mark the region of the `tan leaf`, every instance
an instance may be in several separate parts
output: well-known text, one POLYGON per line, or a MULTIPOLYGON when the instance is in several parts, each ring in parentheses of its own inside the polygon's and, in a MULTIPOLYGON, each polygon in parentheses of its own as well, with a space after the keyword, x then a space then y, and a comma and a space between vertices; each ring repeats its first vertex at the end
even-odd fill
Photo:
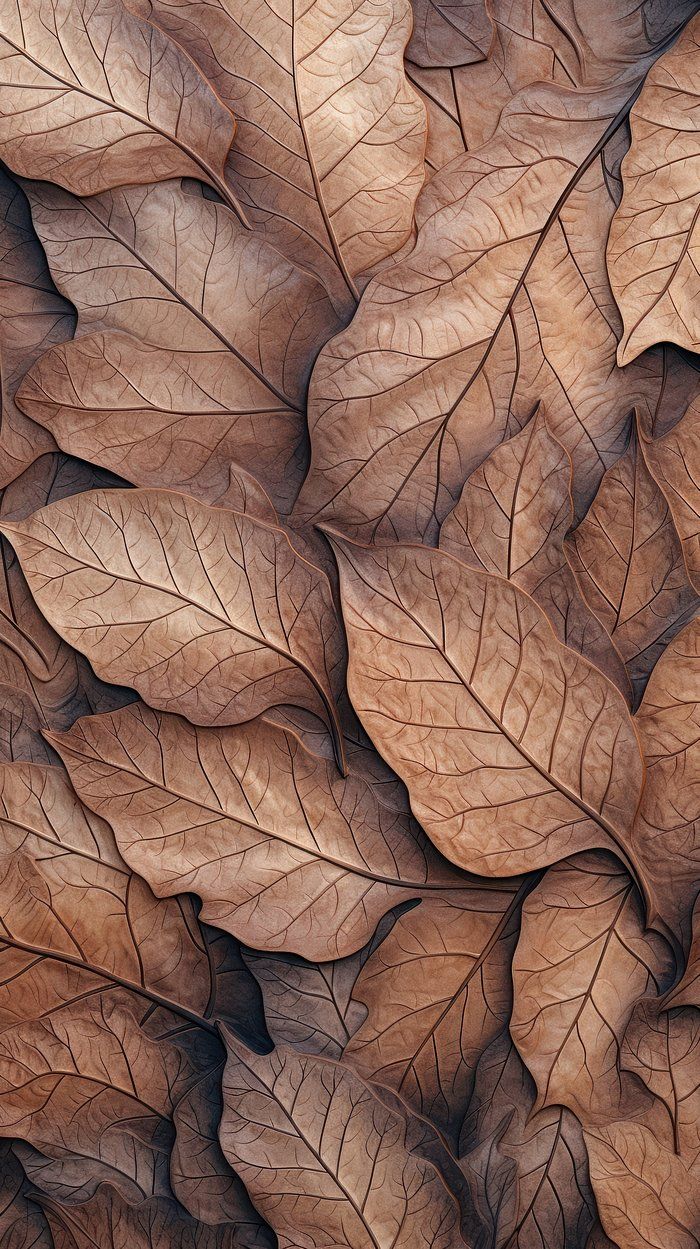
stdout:
POLYGON ((45 355, 25 380, 18 401, 23 411, 50 429, 65 450, 105 466, 138 485, 180 487, 212 503, 225 494, 232 460, 259 479, 283 511, 293 503, 303 469, 306 433, 303 411, 307 380, 315 353, 335 327, 332 311, 320 283, 294 267, 260 237, 242 228, 229 209, 174 181, 162 186, 129 188, 81 202, 52 186, 34 186, 29 189, 34 220, 57 284, 78 309, 80 338, 45 355))
POLYGON ((635 1073, 657 1097, 661 1098, 668 1108, 673 1130, 674 1152, 682 1156, 689 1166, 695 1165, 700 1157, 700 1013, 695 1009, 671 1010, 661 1009, 655 1000, 643 1000, 638 1004, 627 1028, 621 1049, 621 1062, 624 1069, 635 1073))
POLYGON ((622 1249, 697 1249, 700 1220, 697 1198, 697 1176, 692 1174, 684 1162, 661 1142, 652 1130, 642 1124, 622 1120, 585 1132, 592 1181, 603 1225, 614 1244, 622 1249))
POLYGON ((700 619, 695 619, 682 630, 667 647, 653 672, 635 719, 645 761, 646 779, 639 810, 633 830, 632 844, 653 887, 663 917, 681 939, 687 938, 690 913, 698 890, 698 866, 700 850, 700 619))
POLYGON ((464 1142, 471 1147, 462 1161, 485 1234, 479 1243, 505 1249, 583 1249, 595 1214, 595 1204, 589 1184, 587 1158, 581 1129, 575 1117, 561 1106, 534 1111, 535 1093, 533 1083, 506 1031, 493 1041, 479 1061, 470 1111, 471 1139, 464 1142))
POLYGON ((198 1224, 174 1201, 165 1197, 154 1197, 135 1206, 130 1205, 114 1192, 105 1187, 90 1201, 70 1206, 44 1199, 41 1204, 52 1234, 51 1249, 94 1249, 95 1245, 109 1245, 109 1249, 171 1249, 176 1246, 186 1249, 270 1249, 273 1243, 271 1231, 259 1222, 248 1227, 241 1224, 212 1228, 198 1224))
POLYGON ((440 547, 473 567, 500 574, 526 590, 544 610, 558 638, 593 661, 629 698, 630 686, 624 667, 608 633, 585 604, 564 552, 564 539, 572 523, 571 488, 571 462, 565 450, 548 431, 544 413, 541 409, 522 431, 497 447, 466 482, 459 501, 440 529, 440 547))
POLYGON ((334 700, 342 676, 343 645, 328 582, 320 571, 296 554, 284 531, 245 515, 212 508, 172 491, 91 491, 43 508, 22 524, 4 524, 1 531, 11 539, 39 609, 67 642, 81 650, 104 679, 133 686, 157 707, 186 713, 195 723, 237 724, 278 703, 296 702, 325 717, 335 739, 338 758, 342 758, 342 742, 334 700))
POLYGON ((627 364, 656 342, 671 341, 696 352, 700 346, 700 329, 695 308, 699 295, 697 218, 700 207, 697 173, 700 161, 696 120, 700 104, 700 17, 692 17, 678 39, 650 70, 640 96, 631 113, 632 144, 623 166, 624 194, 610 231, 607 255, 611 284, 625 323, 618 354, 619 364, 627 364))
POLYGON ((700 405, 695 400, 689 406, 679 422, 661 437, 646 439, 644 445, 646 458, 659 485, 666 497, 681 541, 689 578, 696 589, 700 591, 700 483, 697 479, 697 466, 700 461, 700 405))
POLYGON ((233 117, 183 50, 148 22, 136 17, 118 0, 37 0, 15 0, 0 17, 0 63, 3 69, 0 91, 0 156, 17 174, 56 182, 79 195, 89 195, 141 178, 144 168, 151 182, 182 175, 204 179, 233 205, 223 175, 224 163, 234 135, 233 117))
POLYGON ((540 400, 545 402, 552 431, 574 459, 577 515, 586 508, 604 471, 624 449, 631 406, 654 406, 661 382, 661 356, 643 361, 627 376, 615 367, 617 312, 607 281, 602 243, 615 205, 603 156, 625 119, 635 91, 577 92, 539 83, 522 91, 504 108, 494 137, 450 164, 428 183, 417 203, 417 242, 412 252, 370 283, 354 322, 323 349, 314 371, 308 402, 313 460, 294 515, 298 525, 329 521, 361 540, 435 540, 440 523, 457 501, 466 477, 502 439, 522 428, 540 400))
POLYGON ((338 310, 349 316, 364 284, 362 275, 397 249, 410 234, 414 202, 422 184, 426 124, 424 110, 403 75, 403 51, 411 30, 409 0, 314 1, 302 7, 289 0, 275 8, 248 2, 234 6, 223 0, 204 5, 192 0, 143 0, 138 7, 189 51, 238 120, 236 139, 226 170, 252 221, 264 227, 266 237, 297 263, 321 277, 338 310))
POLYGON ((371 549, 358 546, 332 535, 339 557, 342 602, 349 646, 348 690, 357 714, 383 756, 407 784, 414 813, 443 855, 483 875, 511 875, 543 867, 567 854, 595 846, 611 848, 629 861, 629 833, 642 785, 642 762, 633 724, 619 691, 589 662, 558 642, 540 608, 523 591, 500 577, 468 567, 446 553, 410 545, 371 549))
POLYGON ((523 906, 522 930, 513 964, 514 1001, 510 1032, 537 1085, 537 1106, 565 1105, 586 1124, 606 1123, 625 1114, 649 1113, 650 1101, 619 1068, 620 1046, 636 1000, 666 988, 675 968, 666 942, 655 933, 645 933, 640 903, 630 875, 609 856, 597 852, 552 866, 523 906))
POLYGON ((465 890, 450 899, 429 898, 397 921, 391 932, 362 968, 353 995, 367 1008, 367 1018, 346 1047, 343 1056, 363 1076, 395 1089, 412 1108, 435 1123, 458 1156, 463 1122, 473 1088, 475 1067, 482 1052, 507 1021, 511 1003, 510 964, 517 939, 520 905, 532 883, 528 882, 518 892, 465 890))
POLYGON ((25 196, 4 172, 0 172, 0 358, 2 362, 2 407, 0 429, 0 452, 2 456, 0 486, 5 486, 39 455, 56 447, 53 438, 23 414, 16 406, 15 394, 22 377, 45 349, 71 336, 74 328, 74 311, 54 288, 45 258, 34 231, 25 196))
POLYGON ((628 452, 606 472, 589 512, 567 542, 567 552, 588 603, 611 636, 628 669, 638 703, 651 670, 679 629, 697 612, 700 602, 688 580, 680 543, 667 502, 647 467, 644 446, 633 433, 628 452))
POLYGON ((248 1188, 254 1203, 276 1231, 281 1249, 291 1249, 301 1243, 333 1245, 334 1249, 450 1249, 461 1243, 456 1208, 432 1165, 412 1155, 407 1148, 407 1126, 398 1113, 390 1110, 354 1072, 330 1060, 301 1055, 282 1045, 267 1057, 258 1057, 231 1039, 223 1086, 225 1107, 220 1130, 223 1151, 248 1188))
POLYGON ((340 779, 332 763, 307 751, 296 735, 261 720, 238 729, 202 730, 177 717, 160 715, 137 703, 113 715, 85 718, 67 734, 52 738, 83 801, 109 821, 125 859, 161 896, 195 891, 203 900, 202 918, 225 929, 256 949, 292 951, 317 960, 341 957, 359 949, 371 936, 381 916, 392 907, 427 890, 452 890, 461 883, 459 875, 439 858, 414 822, 402 812, 383 807, 361 771, 340 779))

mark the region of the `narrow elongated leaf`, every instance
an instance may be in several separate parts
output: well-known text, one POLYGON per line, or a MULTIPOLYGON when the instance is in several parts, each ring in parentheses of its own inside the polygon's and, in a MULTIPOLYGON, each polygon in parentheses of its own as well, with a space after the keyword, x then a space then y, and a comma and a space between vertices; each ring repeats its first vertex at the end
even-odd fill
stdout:
POLYGON ((641 757, 633 725, 621 695, 594 666, 557 642, 541 610, 524 592, 500 577, 468 567, 446 553, 408 545, 373 549, 360 547, 334 536, 341 571, 341 594, 349 646, 348 688, 356 711, 380 751, 407 784, 414 813, 442 853, 455 862, 485 875, 510 875, 543 867, 567 854, 594 846, 613 848, 624 858, 629 858, 629 833, 642 786, 641 757))
POLYGON ((700 850, 700 786, 698 778, 700 751, 700 620, 695 619, 669 644, 654 670, 635 720, 645 760, 646 778, 640 806, 633 830, 633 844, 662 906, 664 917, 681 939, 687 939, 690 914, 698 889, 698 865, 700 850))
POLYGON ((392 931, 361 970, 353 995, 367 1008, 367 1018, 344 1050, 344 1057, 365 1077, 394 1088, 411 1107, 435 1123, 458 1155, 463 1122, 472 1092, 476 1064, 482 1052, 507 1021, 511 1003, 510 965, 516 942, 521 901, 529 885, 516 892, 467 890, 451 899, 428 899, 398 920, 392 931))
POLYGON ((571 493, 571 462, 565 450, 548 431, 543 409, 539 411, 524 430, 496 448, 465 484, 459 501, 440 529, 440 547, 472 566, 504 576, 528 592, 541 605, 560 640, 589 658, 616 683, 625 696, 629 697, 629 678, 606 629, 585 604, 564 552, 564 538, 572 522, 571 493))
POLYGON ((136 484, 181 487, 211 502, 219 499, 227 486, 231 460, 255 475, 283 510, 290 507, 299 485, 305 451, 304 397, 310 368, 316 352, 334 328, 333 314, 320 284, 286 260, 264 240, 241 227, 229 209, 174 181, 165 185, 125 189, 81 202, 52 186, 29 187, 33 217, 57 285, 78 309, 80 338, 46 355, 26 380, 17 399, 23 411, 51 430, 64 449, 105 466, 136 484))
POLYGON ((461 1243, 456 1206, 433 1167, 407 1150, 407 1125, 397 1113, 387 1108, 358 1076, 330 1060, 300 1055, 286 1046, 262 1059, 231 1040, 223 1087, 225 1107, 221 1128, 222 1149, 247 1186, 255 1204, 273 1226, 282 1249, 290 1249, 300 1243, 333 1245, 335 1249, 389 1249, 452 1249, 461 1243))
POLYGON ((699 295, 697 218, 700 201, 696 180, 700 159, 696 125, 692 124, 700 106, 700 18, 692 18, 675 44, 652 67, 631 116, 632 144, 623 166, 624 195, 611 227, 607 255, 611 284, 625 323, 618 356, 620 364, 627 364, 648 347, 666 339, 696 352, 700 344, 700 327, 695 306, 699 295))
POLYGON ((633 435, 628 452, 606 473, 591 508, 566 545, 585 598, 611 636, 628 669, 638 703, 650 672, 666 647, 685 622, 697 613, 700 602, 688 579, 680 543, 665 497, 648 470, 643 444, 633 435))
POLYGON ((629 875, 608 856, 596 852, 552 867, 524 905, 522 930, 513 964, 514 1001, 510 1032, 536 1083, 538 1092, 537 1106, 566 1105, 585 1123, 604 1123, 640 1108, 649 1110, 631 1081, 619 1069, 620 1046, 637 998, 666 989, 675 969, 667 944, 657 934, 645 933, 639 900, 629 875))
POLYGON ((138 703, 111 716, 85 718, 68 734, 52 738, 83 801, 110 822, 125 860, 163 896, 192 890, 205 902, 201 915, 257 949, 290 951, 321 960, 350 954, 366 943, 382 915, 395 905, 431 889, 450 890, 461 884, 458 874, 439 859, 422 833, 405 813, 384 807, 360 772, 340 779, 332 763, 309 752, 296 735, 261 720, 239 729, 203 730, 177 717, 159 715, 138 703))
POLYGON ((697 402, 692 402, 676 425, 661 437, 646 439, 645 454, 658 484, 666 496, 681 542, 689 578, 696 589, 700 590, 700 485, 697 468, 700 457, 700 407, 697 402))
POLYGON ((195 0, 142 0, 139 7, 188 50, 238 119, 236 142, 228 163, 228 175, 250 217, 285 254, 323 280, 338 310, 350 314, 364 284, 362 275, 402 245, 410 233, 414 202, 422 183, 426 121, 423 108, 403 75, 402 54, 411 29, 409 0, 313 2, 302 7, 289 0, 274 8, 216 0, 205 6, 195 0))
POLYGON ((189 497, 165 491, 90 491, 40 510, 22 525, 6 524, 1 529, 11 539, 39 608, 62 636, 83 652, 104 679, 135 686, 154 706, 188 714, 196 723, 235 724, 279 703, 296 702, 323 716, 334 734, 339 758, 342 752, 334 695, 342 676, 343 646, 327 580, 320 571, 296 554, 284 531, 244 515, 211 508, 189 497))
POLYGON ((18 0, 4 9, 0 24, 0 62, 3 70, 0 91, 0 156, 12 169, 24 176, 55 181, 78 194, 88 195, 135 180, 146 167, 151 182, 183 174, 203 179, 230 199, 223 177, 224 163, 233 138, 234 120, 185 51, 150 24, 135 16, 118 0, 37 0, 18 0))

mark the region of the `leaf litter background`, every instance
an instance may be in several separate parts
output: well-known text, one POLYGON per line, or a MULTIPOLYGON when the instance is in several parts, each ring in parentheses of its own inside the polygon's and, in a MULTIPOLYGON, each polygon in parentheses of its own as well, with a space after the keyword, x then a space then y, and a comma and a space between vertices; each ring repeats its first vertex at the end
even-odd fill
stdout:
POLYGON ((280 0, 7 0, 0 14, 0 354, 2 391, 0 649, 0 1239, 1 1249, 611 1249, 697 1249, 700 1239, 700 939, 697 819, 700 809, 700 15, 691 0, 413 0, 280 0))

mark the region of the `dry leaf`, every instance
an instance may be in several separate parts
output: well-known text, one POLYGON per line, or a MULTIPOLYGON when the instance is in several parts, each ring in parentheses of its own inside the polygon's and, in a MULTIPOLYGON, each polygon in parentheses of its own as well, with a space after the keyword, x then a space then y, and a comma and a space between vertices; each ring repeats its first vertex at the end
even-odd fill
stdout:
POLYGON ((220 1135, 223 1151, 248 1188, 254 1203, 275 1230, 281 1248, 326 1244, 337 1249, 453 1249, 461 1243, 456 1207, 433 1167, 407 1150, 407 1125, 397 1113, 384 1106, 368 1085, 346 1067, 326 1059, 300 1055, 287 1047, 279 1047, 271 1056, 259 1057, 231 1039, 223 1086, 225 1106, 220 1135))
POLYGON ((626 665, 635 693, 635 700, 638 704, 651 671, 678 630, 699 611, 700 601, 688 580, 680 542, 666 500, 647 467, 643 443, 633 434, 627 453, 606 472, 590 510, 566 543, 569 558, 587 602, 607 630, 626 665))
POLYGON ((289 1, 275 8, 248 3, 233 6, 224 0, 203 4, 194 0, 141 0, 138 7, 189 51, 237 119, 236 141, 227 166, 229 182, 235 187, 251 220, 264 228, 265 237, 304 269, 309 269, 323 280, 338 311, 347 317, 354 309, 365 273, 401 246, 411 231, 413 204, 422 184, 426 122, 423 108, 403 75, 402 54, 410 32, 409 0, 315 1, 301 8, 289 1))
POLYGON ((697 139, 700 85, 700 17, 692 17, 678 39, 651 69, 631 114, 632 145, 623 165, 624 195, 612 225, 607 253, 611 284, 625 323, 617 358, 623 366, 636 358, 643 350, 661 341, 671 341, 696 352, 700 346, 700 328, 694 306, 699 296, 697 219, 700 202, 697 181, 700 153, 697 139))
POLYGON ((501 1033, 481 1056, 476 1072, 475 1089, 470 1109, 471 1129, 471 1149, 462 1162, 482 1224, 482 1237, 476 1245, 502 1249, 584 1249, 595 1214, 595 1204, 588 1179, 587 1157, 580 1126, 574 1116, 560 1106, 534 1111, 535 1093, 532 1081, 506 1031, 501 1033))
POLYGON ((630 876, 609 856, 597 851, 551 867, 523 907, 522 931, 513 962, 514 1001, 510 1032, 537 1085, 537 1107, 565 1104, 588 1126, 649 1109, 634 1085, 619 1069, 620 1046, 636 1000, 667 988, 675 967, 667 945, 656 933, 645 933, 640 902, 630 876))
POLYGON ((259 236, 244 230, 227 207, 212 203, 190 187, 174 182, 159 186, 130 188, 80 201, 49 185, 29 187, 33 217, 57 285, 78 309, 80 337, 42 358, 23 384, 18 402, 23 411, 48 427, 65 450, 101 464, 138 485, 177 486, 213 503, 225 492, 232 460, 259 479, 284 511, 294 500, 304 465, 306 433, 303 411, 307 380, 314 356, 334 327, 332 312, 320 283, 294 267, 259 236))
POLYGON ((0 62, 4 70, 0 94, 0 156, 17 174, 56 182, 79 195, 88 195, 140 179, 145 169, 149 182, 184 175, 203 179, 233 204, 222 174, 234 131, 234 119, 184 51, 149 23, 135 16, 118 0, 19 0, 4 9, 0 24, 0 62))
POLYGON ((698 763, 700 755, 700 620, 695 618, 668 646, 653 672, 635 719, 645 761, 646 781, 632 836, 633 846, 653 887, 664 917, 675 933, 683 939, 687 936, 690 914, 698 889, 700 794, 698 763))
POLYGON ((351 954, 367 942, 382 915, 403 901, 436 889, 450 891, 460 884, 460 875, 441 861, 421 831, 405 813, 384 807, 360 771, 341 778, 331 762, 308 751, 296 735, 261 720, 238 729, 202 730, 177 717, 160 715, 137 703, 112 715, 85 718, 68 734, 53 737, 81 799, 110 822, 125 860, 162 895, 194 891, 204 900, 202 916, 258 950, 288 950, 319 961, 351 954))
POLYGON ((0 472, 0 486, 6 485, 39 455, 56 447, 53 438, 23 414, 16 406, 15 393, 23 376, 44 350, 72 335, 75 319, 70 305, 59 294, 53 285, 44 255, 36 237, 25 196, 4 172, 0 171, 0 357, 2 367, 0 446, 2 465, 0 472))
POLYGON ((700 589, 700 485, 697 480, 697 466, 700 461, 700 407, 695 400, 688 407, 681 419, 661 437, 646 439, 644 443, 645 455, 658 484, 665 494, 682 546, 689 579, 696 589, 700 589))
POLYGON ((539 411, 522 431, 498 447, 468 479, 458 503, 440 528, 440 547, 472 566, 502 575, 527 591, 544 610, 559 639, 591 660, 619 687, 626 698, 630 695, 629 678, 608 633, 585 604, 564 552, 564 538, 572 523, 571 488, 571 462, 563 447, 549 434, 543 410, 539 411))
POLYGON ((367 1008, 367 1018, 346 1047, 343 1057, 366 1078, 391 1087, 416 1111, 435 1123, 457 1155, 478 1059, 495 1035, 506 1026, 511 1004, 510 965, 517 939, 520 905, 532 884, 528 881, 519 891, 481 891, 476 887, 446 899, 428 898, 399 920, 362 969, 352 995, 367 1008))
POLYGON ((348 690, 358 715, 383 756, 407 784, 414 813, 442 854, 464 867, 485 875, 510 875, 541 868, 573 852, 596 846, 611 848, 629 862, 630 830, 642 785, 642 760, 633 724, 619 691, 588 661, 557 642, 543 612, 523 591, 500 577, 468 567, 446 553, 410 545, 373 549, 357 546, 333 534, 341 571, 341 594, 349 646, 348 690))
POLYGON ((296 702, 323 716, 334 736, 338 758, 342 760, 342 742, 334 698, 342 677, 343 645, 327 580, 320 571, 297 554, 282 530, 241 514, 215 509, 172 491, 92 491, 43 508, 22 524, 4 524, 1 531, 11 539, 38 606, 63 638, 87 656, 101 678, 133 686, 158 708, 183 712, 202 725, 239 723, 279 703, 296 702))
POLYGON ((621 1063, 625 1070, 634 1072, 656 1096, 662 1099, 668 1108, 673 1130, 674 1152, 682 1156, 688 1165, 695 1166, 700 1155, 700 1014, 694 1009, 661 1009, 655 1000, 642 1000, 637 1006, 626 1030, 621 1050, 621 1063))
POLYGON ((32 1196, 21 1165, 12 1151, 12 1143, 3 1140, 0 1144, 0 1245, 5 1249, 56 1249, 44 1213, 32 1196))

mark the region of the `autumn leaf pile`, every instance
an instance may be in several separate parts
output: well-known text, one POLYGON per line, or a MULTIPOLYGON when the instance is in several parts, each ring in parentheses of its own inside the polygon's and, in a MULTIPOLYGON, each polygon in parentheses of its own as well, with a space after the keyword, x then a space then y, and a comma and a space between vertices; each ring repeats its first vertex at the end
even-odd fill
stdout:
POLYGON ((6 0, 0 7, 0 532, 0 1249, 697 1249, 700 1244, 700 905, 700 709, 700 11, 691 0, 412 0, 117 0, 6 0))

